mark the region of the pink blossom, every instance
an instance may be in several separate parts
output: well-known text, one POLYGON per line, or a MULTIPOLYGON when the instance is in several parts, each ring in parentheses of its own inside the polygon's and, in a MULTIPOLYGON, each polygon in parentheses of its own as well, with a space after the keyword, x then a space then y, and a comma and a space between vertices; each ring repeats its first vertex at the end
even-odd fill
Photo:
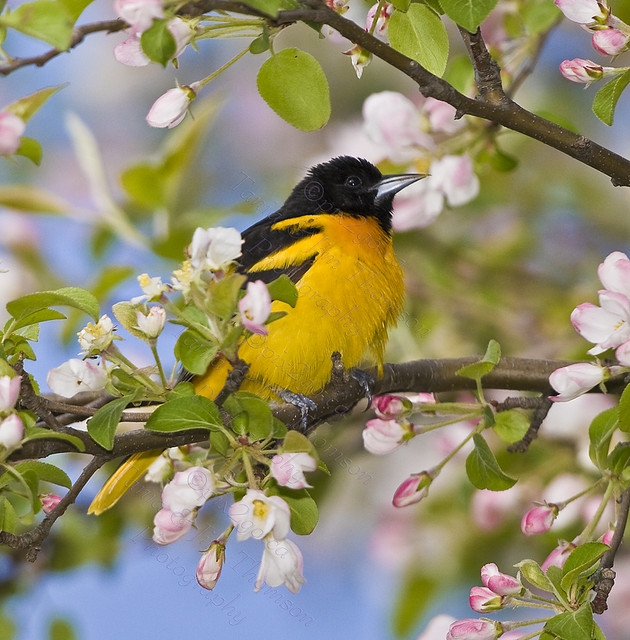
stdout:
POLYGON ((158 512, 154 518, 154 528, 153 539, 156 544, 163 545, 168 545, 180 539, 188 533, 192 526, 194 519, 193 513, 189 512, 185 514, 179 513, 179 514, 163 508, 158 512))
POLYGON ((459 206, 465 204, 477 196, 480 188, 479 180, 473 170, 472 162, 468 154, 457 156, 448 155, 431 163, 430 178, 434 187, 441 191, 445 196, 450 206, 459 206))
POLYGON ((522 532, 526 535, 533 535, 542 533, 549 530, 555 520, 558 513, 558 508, 554 505, 544 505, 535 507, 526 512, 522 518, 521 527, 522 532))
POLYGON ((12 155, 17 151, 21 143, 20 139, 24 132, 26 127, 24 120, 8 111, 2 111, 0 114, 0 155, 12 155))
POLYGON ((600 307, 589 303, 582 303, 575 308, 571 315, 571 321, 576 331, 589 342, 595 343, 595 347, 591 348, 588 353, 595 356, 611 348, 616 348, 630 339, 630 299, 623 294, 607 290, 599 290, 600 307))
POLYGON ((379 417, 386 419, 393 418, 408 413, 411 404, 405 397, 390 395, 385 395, 381 396, 377 396, 373 398, 371 408, 375 410, 379 417))
POLYGON ((519 581, 515 578, 499 571, 497 565, 492 562, 483 566, 481 570, 481 575, 482 583, 497 595, 503 596, 518 595, 522 593, 523 588, 519 581))
POLYGON ((264 324, 268 318, 271 311, 272 304, 269 292, 266 284, 261 280, 257 280, 253 282, 248 282, 245 296, 239 301, 238 306, 243 326, 252 333, 260 335, 268 335, 268 330, 264 324))
POLYGON ((450 627, 456 620, 451 616, 444 614, 439 614, 431 619, 424 630, 416 640, 444 640, 448 632, 450 627))
POLYGON ((52 392, 67 398, 71 398, 78 393, 84 391, 97 391, 104 388, 108 378, 107 372, 100 367, 92 360, 83 360, 74 358, 67 361, 61 365, 49 371, 46 380, 48 386, 52 392))
POLYGON ((6 375, 4 376, 0 376, 0 412, 5 413, 11 411, 14 407, 19 396, 21 383, 21 376, 17 376, 13 377, 6 375))
POLYGON ((618 251, 615 251, 608 255, 598 266, 597 272, 604 289, 622 294, 630 299, 630 260, 626 254, 618 251))
POLYGON ((292 489, 300 489, 312 486, 306 482, 304 475, 304 471, 314 471, 317 467, 317 461, 310 454, 303 452, 296 453, 284 453, 274 456, 271 465, 271 474, 281 486, 286 486, 292 489))
POLYGON ((114 47, 114 57, 118 62, 127 66, 138 67, 147 66, 151 61, 142 49, 139 37, 132 35, 125 40, 114 47))
POLYGON ((394 420, 372 419, 366 423, 366 427, 362 433, 365 449, 369 452, 378 455, 388 454, 398 448, 402 443, 405 436, 409 436, 411 432, 408 427, 404 427, 394 420))
POLYGON ((114 0, 114 9, 120 18, 127 22, 135 33, 141 33, 151 27, 154 19, 162 18, 164 14, 161 0, 114 0))
POLYGON ((426 99, 423 106, 423 110, 428 117, 430 129, 434 132, 441 132, 451 134, 455 132, 462 127, 462 120, 455 120, 456 110, 452 105, 431 97, 426 99))
POLYGON ((24 429, 23 424, 20 418, 17 414, 13 413, 0 422, 0 446, 1 446, 7 449, 13 449, 19 445, 24 435, 24 429))
POLYGON ((481 619, 462 619, 451 624, 445 640, 494 640, 499 637, 502 631, 500 624, 489 620, 481 619))
POLYGON ((169 90, 155 101, 146 117, 146 121, 150 126, 158 128, 172 128, 181 123, 188 111, 190 105, 192 101, 201 87, 199 83, 193 83, 192 85, 177 87, 169 90))
MULTIPOLYGON (((388 26, 389 20, 394 11, 394 6, 388 2, 384 2, 373 32, 373 35, 380 40, 387 43, 389 42, 388 35, 388 26)), ((377 2, 368 11, 366 23, 366 30, 370 32, 379 3, 377 2)))
POLYGON ((588 85, 597 80, 603 78, 606 72, 615 71, 611 68, 602 66, 590 60, 577 58, 572 60, 564 60, 559 67, 561 74, 567 79, 576 83, 582 83, 588 85))
POLYGON ((392 503, 395 507, 399 508, 413 504, 418 502, 427 496, 430 485, 433 479, 427 472, 422 472, 418 474, 412 474, 405 480, 401 484, 397 489, 394 494, 392 503))
POLYGON ((225 561, 225 545, 215 540, 208 549, 202 556, 197 566, 196 577, 199 585, 206 589, 210 590, 215 587, 221 574, 222 568, 225 561))
POLYGON ((627 50, 630 39, 627 35, 616 29, 607 29, 595 31, 592 38, 592 45, 598 52, 604 55, 615 56, 627 50))
POLYGON ((610 546, 613 537, 615 532, 615 528, 611 528, 604 534, 601 540, 602 542, 603 543, 610 546))
MULTIPOLYGON (((618 347, 615 351, 615 356, 620 365, 625 366, 630 366, 630 339, 618 347)), ((611 367, 611 373, 613 373, 615 367, 611 367)))
POLYGON ((541 566, 542 570, 545 571, 551 566, 563 567, 569 554, 576 548, 576 545, 572 543, 561 543, 550 553, 541 566))
POLYGON ((559 395, 550 398, 554 401, 570 401, 587 392, 604 381, 607 377, 608 372, 606 368, 600 366, 587 363, 577 363, 555 370, 549 377, 550 384, 559 395))
POLYGON ((478 613, 484 613, 498 610, 502 608, 502 596, 497 595, 494 591, 486 587, 475 586, 470 590, 469 603, 471 608, 478 613))
POLYGON ((433 222, 442 211, 444 206, 444 195, 436 186, 429 176, 423 180, 415 182, 397 195, 394 201, 392 224, 395 231, 405 231, 418 228, 424 228, 433 222))
POLYGON ((414 159, 420 147, 431 145, 430 138, 421 131, 421 122, 419 110, 410 100, 398 92, 388 91, 371 94, 365 101, 362 110, 365 131, 367 136, 378 145, 382 146, 387 156, 395 162, 408 162, 414 159))
POLYGON ((239 501, 231 505, 229 512, 230 518, 237 530, 237 540, 241 541, 250 538, 261 539, 271 533, 276 540, 283 540, 288 535, 290 528, 290 510, 288 504, 278 496, 266 496, 261 490, 248 489, 246 495, 239 501))
POLYGON ((278 587, 284 584, 291 593, 298 593, 305 580, 303 576, 303 557, 298 547, 289 539, 277 540, 270 534, 265 540, 265 546, 259 570, 257 576, 254 589, 257 593, 265 583, 271 587, 278 587))
POLYGON ((42 508, 45 514, 48 514, 58 505, 62 498, 56 495, 52 494, 45 494, 39 496, 40 500, 42 504, 42 508))
POLYGON ((176 514, 187 514, 200 507, 212 496, 215 488, 215 482, 211 473, 208 469, 198 466, 194 466, 174 474, 173 478, 164 488, 162 492, 162 507, 176 514))
POLYGON ((606 21, 610 12, 607 7, 606 0, 601 1, 595 0, 555 0, 556 5, 568 19, 574 22, 585 25, 590 25, 594 23, 602 23, 606 21))

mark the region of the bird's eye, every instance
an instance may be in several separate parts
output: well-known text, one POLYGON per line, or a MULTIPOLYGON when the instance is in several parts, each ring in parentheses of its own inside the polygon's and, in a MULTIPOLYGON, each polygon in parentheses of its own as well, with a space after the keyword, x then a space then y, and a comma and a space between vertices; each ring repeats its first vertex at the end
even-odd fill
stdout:
POLYGON ((354 188, 361 186, 362 182, 361 178, 357 176, 350 176, 346 179, 345 186, 349 187, 354 188))

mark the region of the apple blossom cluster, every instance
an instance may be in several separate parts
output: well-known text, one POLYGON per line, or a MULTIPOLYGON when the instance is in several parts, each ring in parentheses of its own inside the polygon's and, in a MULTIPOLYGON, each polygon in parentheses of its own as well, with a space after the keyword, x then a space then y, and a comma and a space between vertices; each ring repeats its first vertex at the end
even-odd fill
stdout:
MULTIPOLYGON (((592 35, 592 44, 595 50, 604 56, 616 56, 630 49, 630 26, 612 14, 606 0, 555 0, 555 3, 568 19, 578 24, 592 35)), ((561 74, 570 81, 587 85, 604 78, 628 71, 630 67, 606 67, 587 59, 576 58, 571 60, 564 60, 560 65, 561 74)))
POLYGON ((577 363, 555 370, 550 377, 550 384, 558 394, 551 399, 555 401, 568 401, 588 392, 593 388, 602 385, 611 377, 627 371, 630 366, 630 261, 625 253, 614 251, 598 266, 598 276, 604 288, 598 291, 599 306, 588 302, 578 305, 571 314, 571 321, 576 331, 583 337, 595 345, 587 352, 596 357, 611 349, 615 349, 615 356, 619 365, 605 366, 598 361, 594 364, 588 363, 577 363))
POLYGON ((478 195, 480 186, 465 139, 465 122, 456 119, 455 109, 450 105, 432 98, 424 99, 417 105, 399 92, 384 91, 369 96, 363 104, 363 128, 368 138, 382 155, 374 161, 388 160, 405 170, 415 171, 420 170, 429 174, 425 179, 412 185, 397 197, 394 202, 393 226, 398 232, 427 226, 441 213, 445 206, 456 207, 468 203, 478 195))

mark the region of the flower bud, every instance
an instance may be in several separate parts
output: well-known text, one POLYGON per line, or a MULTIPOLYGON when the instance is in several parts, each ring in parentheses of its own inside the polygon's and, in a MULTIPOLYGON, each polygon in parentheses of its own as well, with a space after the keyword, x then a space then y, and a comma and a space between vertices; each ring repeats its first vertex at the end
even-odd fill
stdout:
POLYGON ((604 67, 590 60, 577 58, 572 60, 564 60, 559 67, 560 71, 565 78, 573 82, 589 85, 594 81, 602 79, 606 75, 616 70, 610 67, 604 67))
POLYGON ((266 284, 261 279, 254 282, 248 282, 246 295, 238 302, 238 307, 243 325, 246 329, 255 334, 262 335, 268 335, 268 330, 264 324, 271 312, 271 298, 266 284))
POLYGON ((492 562, 483 566, 481 570, 481 577, 483 584, 496 594, 501 596, 520 595, 523 591, 523 587, 519 581, 515 578, 499 571, 497 565, 492 562))
POLYGON ((606 0, 601 1, 595 0, 555 0, 556 5, 570 21, 585 25, 600 24, 605 23, 611 12, 606 5, 606 0))
POLYGON ((172 128, 181 123, 188 111, 190 105, 200 87, 200 83, 193 83, 192 85, 174 88, 169 90, 155 101, 146 117, 146 121, 150 126, 158 128, 172 128))
POLYGON ((475 586, 471 590, 469 598, 470 607, 477 613, 484 613, 498 610, 502 608, 502 602, 503 598, 488 588, 475 586))
POLYGON ((197 567, 196 575, 199 585, 206 589, 210 590, 215 587, 220 576, 225 559, 225 545, 215 540, 208 549, 202 556, 197 567))
POLYGON ((386 419, 399 417, 397 416, 408 414, 412 408, 412 404, 407 398, 391 395, 385 395, 381 396, 377 396, 373 398, 371 408, 375 410, 379 417, 386 419))
POLYGON ((24 435, 24 429, 23 424, 20 418, 17 414, 13 413, 3 420, 0 424, 0 446, 1 446, 7 449, 12 449, 19 445, 24 435))
POLYGON ((40 500, 42 504, 42 508, 45 514, 49 514, 59 503, 61 501, 61 497, 53 494, 45 494, 39 496, 40 500))
POLYGON ((616 29, 602 29, 594 32, 592 39, 592 45, 598 52, 604 55, 615 56, 627 50, 629 45, 630 39, 627 35, 616 29))
POLYGON ((409 426, 403 426, 395 420, 372 419, 366 423, 366 427, 362 433, 365 449, 369 452, 378 455, 390 453, 399 447, 405 439, 409 439, 412 434, 409 426))
POLYGON ((502 632, 502 628, 500 624, 490 620, 480 619, 465 619, 454 622, 450 627, 445 640, 494 640, 500 636, 502 632))
POLYGON ((522 532, 526 535, 533 535, 542 533, 549 530, 558 514, 559 509, 556 505, 550 504, 547 504, 535 507, 528 511, 522 518, 521 527, 522 532))
POLYGON ((0 412, 7 413, 13 409, 19 396, 21 381, 21 376, 10 377, 6 375, 4 376, 0 376, 0 412))
POLYGON ((395 507, 399 508, 413 504, 418 502, 427 496, 430 485, 434 478, 428 472, 424 471, 418 474, 411 474, 397 489, 394 494, 392 503, 395 507))
POLYGON ((606 368, 601 366, 588 363, 576 363, 554 370, 549 377, 550 384, 559 395, 551 397, 552 401, 562 402, 572 400, 589 391, 606 380, 608 376, 608 372, 606 368))

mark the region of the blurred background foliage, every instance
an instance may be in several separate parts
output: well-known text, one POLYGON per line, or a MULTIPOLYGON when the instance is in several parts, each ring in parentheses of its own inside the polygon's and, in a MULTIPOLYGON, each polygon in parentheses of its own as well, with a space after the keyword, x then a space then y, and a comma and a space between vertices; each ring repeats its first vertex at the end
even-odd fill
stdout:
MULTIPOLYGON (((339 636, 370 638, 415 637, 436 611, 468 618, 467 594, 484 562, 496 562, 504 572, 525 555, 541 561, 562 537, 570 540, 580 528, 580 513, 548 534, 531 539, 520 536, 519 518, 557 473, 583 474, 581 453, 590 416, 605 406, 605 398, 588 399, 575 411, 554 406, 542 434, 526 456, 508 456, 496 442, 501 465, 512 476, 527 478, 527 488, 512 490, 492 529, 479 518, 481 500, 463 477, 463 459, 455 460, 419 505, 396 511, 389 502, 394 489, 408 473, 419 471, 440 458, 441 437, 426 437, 425 445, 406 448, 378 460, 362 452, 360 430, 366 415, 322 427, 317 432, 331 477, 316 478, 317 491, 327 494, 318 527, 303 546, 307 584, 289 605, 284 588, 276 600, 253 592, 250 581, 230 551, 218 593, 237 596, 244 618, 238 629, 194 583, 195 555, 204 540, 184 540, 163 551, 153 545, 148 534, 160 497, 139 486, 116 508, 95 519, 84 514, 105 473, 92 482, 75 507, 58 522, 35 564, 25 563, 21 552, 3 549, 0 559, 0 589, 5 605, 0 623, 0 639, 131 638, 191 633, 201 625, 207 637, 244 637, 265 628, 277 638, 339 636), (351 476, 343 458, 361 466, 361 476, 351 476)), ((242 47, 229 41, 205 41, 181 57, 179 69, 122 67, 111 54, 121 35, 94 34, 74 51, 51 60, 43 69, 23 68, 2 80, 3 104, 43 87, 67 83, 30 122, 28 134, 42 142, 45 153, 40 168, 23 159, 2 162, 2 184, 41 189, 57 198, 56 215, 15 204, 0 209, 1 287, 2 303, 25 292, 67 285, 86 287, 105 305, 139 294, 134 275, 145 272, 168 278, 196 226, 233 225, 241 229, 278 208, 292 186, 314 162, 342 153, 361 155, 361 107, 366 97, 375 91, 394 90, 416 99, 415 85, 376 59, 358 81, 348 59, 305 26, 279 35, 282 47, 296 44, 318 56, 331 84, 332 120, 321 132, 297 132, 272 113, 255 91, 255 75, 266 54, 246 57, 214 82, 193 105, 193 116, 172 131, 150 129, 143 120, 152 102, 175 82, 188 83, 220 66, 242 47)), ((588 347, 571 328, 568 315, 579 302, 596 300, 596 266, 611 250, 629 250, 628 190, 615 189, 607 178, 538 143, 507 131, 499 136, 501 150, 516 161, 512 171, 497 171, 490 162, 477 166, 482 193, 467 206, 445 211, 429 227, 396 234, 396 250, 405 271, 407 294, 405 321, 391 334, 387 360, 397 362, 424 357, 455 357, 482 353, 490 337, 499 341, 506 355, 545 358, 581 358, 588 347)), ((590 56, 588 36, 567 21, 552 32, 536 68, 515 97, 524 107, 557 120, 624 155, 630 138, 627 97, 622 97, 612 129, 598 122, 589 110, 594 91, 562 80, 556 68, 561 59, 590 56)), ((42 327, 37 362, 27 364, 43 387, 47 369, 78 353, 75 337, 81 318, 71 316, 68 323, 42 327)), ((26 55, 41 53, 47 47, 13 34, 5 46, 26 55)), ((203 514, 198 532, 220 533, 227 517, 218 510, 203 514)), ((86 10, 82 23, 112 17, 110 2, 98 0, 86 10)), ((609 640, 626 639, 620 611, 608 616, 609 640)), ((630 1, 612 3, 617 16, 630 21, 630 1)), ((162 342, 165 362, 178 332, 174 326, 162 342)), ((453 30, 451 58, 464 53, 453 30)), ((68 474, 77 477, 80 459, 69 462, 68 474)))

